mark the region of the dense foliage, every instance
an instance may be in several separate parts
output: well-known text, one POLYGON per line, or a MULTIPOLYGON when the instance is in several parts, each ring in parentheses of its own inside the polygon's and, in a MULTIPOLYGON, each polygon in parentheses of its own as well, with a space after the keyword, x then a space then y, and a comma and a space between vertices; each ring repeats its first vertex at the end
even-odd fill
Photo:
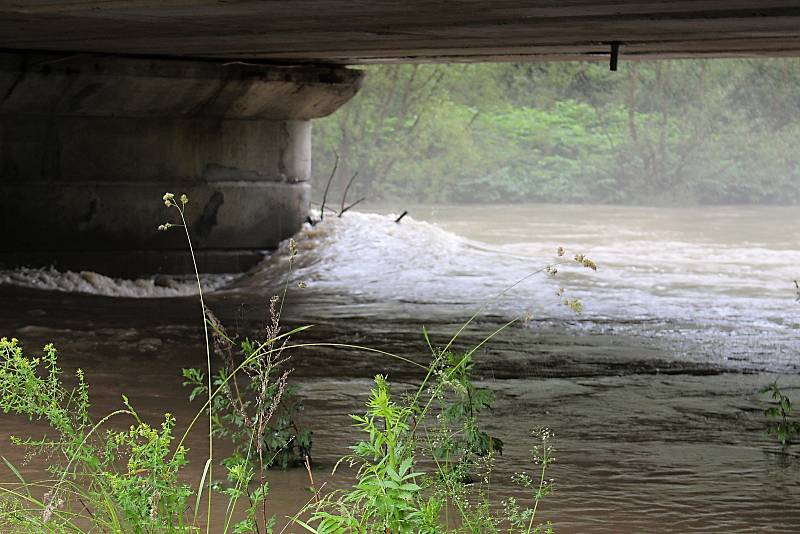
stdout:
POLYGON ((630 202, 652 204, 717 203, 795 203, 800 201, 800 120, 800 61, 795 59, 747 60, 624 62, 616 73, 600 63, 555 63, 472 65, 410 65, 369 67, 363 91, 330 118, 315 122, 315 184, 320 196, 338 153, 339 163, 331 191, 342 190, 354 173, 358 173, 349 198, 404 199, 431 202, 555 201, 560 202, 630 202))
POLYGON ((64 532, 128 532, 140 534, 188 532, 192 530, 188 504, 193 489, 179 481, 179 473, 187 464, 185 446, 173 444, 175 419, 167 413, 159 427, 143 422, 124 397, 125 408, 114 411, 97 422, 89 415, 90 401, 88 386, 80 369, 76 373, 77 386, 71 387, 64 385, 56 349, 49 343, 38 356, 27 357, 17 339, 1 338, 0 343, 0 411, 47 422, 52 431, 40 439, 11 437, 12 443, 27 448, 31 457, 39 456, 48 460, 49 481, 26 481, 15 466, 3 457, 6 466, 15 476, 20 484, 0 484, 0 531, 21 533, 64 532), (132 420, 128 430, 119 431, 107 429, 103 423, 116 416, 127 416, 132 420))

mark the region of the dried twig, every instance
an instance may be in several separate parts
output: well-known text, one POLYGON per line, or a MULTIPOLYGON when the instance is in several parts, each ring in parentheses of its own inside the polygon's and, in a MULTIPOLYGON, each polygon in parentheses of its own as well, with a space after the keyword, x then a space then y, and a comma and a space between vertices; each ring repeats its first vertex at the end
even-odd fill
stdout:
MULTIPOLYGON (((348 192, 352 184, 358 175, 358 172, 355 172, 350 179, 347 184, 344 190, 342 197, 341 203, 340 212, 339 216, 346 211, 345 207, 346 199, 348 192)), ((353 205, 349 206, 352 207, 353 205)))
POLYGON ((342 209, 339 213, 338 217, 340 217, 347 211, 359 204, 365 200, 366 200, 366 197, 362 197, 348 206, 342 208, 342 209))
POLYGON ((323 196, 320 213, 320 221, 324 220, 324 215, 325 205, 330 186, 337 170, 339 161, 339 157, 338 153, 335 153, 335 160, 333 168, 326 185, 323 196))

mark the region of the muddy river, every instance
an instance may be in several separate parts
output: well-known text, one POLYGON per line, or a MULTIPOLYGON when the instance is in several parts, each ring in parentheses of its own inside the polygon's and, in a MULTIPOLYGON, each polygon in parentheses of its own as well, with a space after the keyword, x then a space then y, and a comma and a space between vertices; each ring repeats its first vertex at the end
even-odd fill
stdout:
MULTIPOLYGON (((515 494, 509 476, 528 467, 529 429, 547 425, 556 434, 555 492, 542 506, 560 533, 800 532, 800 446, 787 456, 763 433, 765 397, 757 391, 776 378, 800 406, 800 304, 793 279, 800 278, 800 208, 725 207, 673 209, 589 206, 516 205, 512 206, 407 207, 412 212, 397 225, 388 208, 331 218, 296 235, 299 252, 290 280, 285 317, 287 325, 315 325, 295 339, 361 344, 422 360, 426 352, 421 328, 428 327, 435 343, 442 343, 480 306, 485 309, 459 342, 465 348, 510 318, 525 318, 480 350, 476 372, 481 384, 496 391, 497 402, 482 422, 505 442, 504 454, 496 463, 494 491, 515 494), (600 269, 562 268, 555 278, 537 274, 497 299, 499 293, 530 272, 556 260, 558 246, 590 256, 600 269), (562 287, 569 298, 581 298, 584 310, 576 315, 555 294, 562 287)), ((196 413, 181 385, 180 368, 205 365, 199 307, 190 279, 115 280, 99 274, 22 269, 0 272, 0 335, 19 337, 31 351, 52 340, 60 350, 64 370, 85 369, 98 415, 120 407, 123 392, 153 422, 169 410, 184 424, 196 413)), ((314 430, 315 477, 328 481, 331 467, 357 437, 347 414, 359 412, 374 373, 386 373, 399 388, 419 380, 418 371, 404 363, 357 351, 315 348, 294 353, 291 364, 305 407, 302 420, 314 430)), ((288 249, 284 246, 249 274, 204 276, 210 307, 234 330, 253 332, 264 318, 267 298, 278 291, 287 275, 288 249)), ((272 472, 270 505, 278 516, 288 516, 308 499, 304 471, 272 472)), ((26 463, 7 436, 42 433, 44 427, 10 416, 1 416, 0 451, 33 478, 42 473, 38 460, 26 463)), ((206 438, 200 432, 190 438, 194 462, 188 477, 199 478, 206 438)))

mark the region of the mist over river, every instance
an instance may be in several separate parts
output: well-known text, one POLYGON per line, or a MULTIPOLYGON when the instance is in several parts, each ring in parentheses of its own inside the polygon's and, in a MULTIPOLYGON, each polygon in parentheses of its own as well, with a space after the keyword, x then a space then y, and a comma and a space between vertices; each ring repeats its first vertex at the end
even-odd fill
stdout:
MULTIPOLYGON (((520 204, 516 205, 412 207, 399 224, 384 206, 327 218, 295 236, 299 253, 290 276, 285 314, 287 326, 314 324, 294 339, 367 345, 425 362, 424 325, 435 344, 445 344, 461 323, 483 305, 478 321, 464 333, 459 346, 468 347, 511 318, 523 319, 479 350, 476 372, 482 386, 494 389, 498 400, 483 421, 489 432, 503 439, 506 447, 494 470, 495 490, 521 496, 509 482, 512 473, 528 469, 529 429, 544 425, 556 434, 555 493, 543 502, 544 514, 560 533, 695 532, 798 532, 800 523, 800 457, 785 454, 763 433, 766 398, 757 391, 777 377, 787 393, 800 404, 800 305, 794 279, 800 277, 800 209, 791 207, 704 207, 675 209, 636 207, 520 204), (557 261, 558 246, 594 259, 599 270, 564 265, 554 278, 540 273, 496 297, 528 274, 557 261), (584 310, 576 315, 555 293, 563 287, 565 297, 582 299, 584 310)), ((198 407, 188 404, 180 376, 181 367, 205 365, 200 309, 189 278, 117 280, 94 273, 61 273, 51 270, 0 271, 0 335, 20 337, 29 352, 52 340, 59 349, 64 370, 85 369, 97 415, 117 408, 124 392, 148 419, 170 410, 184 426, 198 407)), ((357 437, 347 414, 359 412, 374 373, 386 373, 399 389, 419 379, 418 372, 407 364, 356 351, 317 348, 292 355, 293 378, 305 403, 304 422, 314 430, 313 453, 319 480, 327 480, 333 464, 357 437)), ((288 272, 288 243, 248 274, 204 276, 209 305, 230 329, 250 334, 264 319, 268 297, 281 291, 288 272)), ((307 500, 305 472, 272 472, 271 503, 279 517, 291 514, 307 500)), ((41 432, 44 426, 3 415, 1 454, 21 465, 32 478, 41 477, 42 459, 25 460, 6 438, 41 432)), ((192 477, 199 478, 203 465, 204 435, 191 436, 192 477)), ((344 484, 348 474, 339 474, 329 484, 344 484)))

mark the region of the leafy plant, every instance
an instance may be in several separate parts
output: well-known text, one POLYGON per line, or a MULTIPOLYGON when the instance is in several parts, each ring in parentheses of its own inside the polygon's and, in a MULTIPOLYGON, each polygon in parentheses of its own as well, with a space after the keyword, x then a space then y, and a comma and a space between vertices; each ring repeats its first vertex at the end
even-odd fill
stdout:
MULTIPOLYGON (((311 503, 293 518, 298 525, 315 534, 342 533, 501 533, 547 534, 552 532, 552 524, 536 524, 538 505, 552 490, 552 481, 546 478, 547 467, 553 462, 552 433, 544 428, 533 433, 536 442, 531 459, 538 468, 538 478, 519 473, 513 480, 531 493, 525 506, 510 498, 503 501, 503 511, 498 513, 489 492, 495 455, 502 447, 502 442, 479 428, 477 414, 492 404, 492 393, 472 384, 473 357, 478 349, 516 320, 501 326, 469 350, 462 352, 451 350, 458 337, 480 313, 482 308, 460 327, 444 348, 435 351, 425 330, 425 339, 432 355, 425 377, 411 395, 399 403, 393 398, 386 377, 378 374, 368 402, 366 414, 351 416, 360 430, 369 437, 353 447, 353 453, 340 461, 357 468, 355 484, 351 488, 332 492, 322 497, 317 490, 311 503), (483 470, 477 482, 467 475, 477 466, 483 470), (309 519, 300 519, 305 512, 309 519)), ((518 282, 539 273, 556 274, 558 265, 574 262, 584 268, 597 270, 595 262, 580 253, 567 261, 565 249, 559 247, 557 254, 562 260, 532 273, 518 282)), ((579 312, 580 300, 563 298, 563 290, 557 294, 564 304, 579 312)))
POLYGON ((444 471, 452 471, 462 482, 472 482, 470 471, 478 458, 485 458, 496 453, 502 455, 503 441, 481 429, 478 423, 478 415, 485 409, 491 409, 495 394, 489 389, 476 387, 472 380, 474 361, 471 354, 457 355, 450 351, 437 355, 434 361, 438 368, 436 372, 437 382, 435 390, 439 392, 437 399, 438 415, 436 419, 438 426, 433 448, 431 452, 444 471))
POLYGON ((546 479, 546 468, 554 461, 550 430, 542 429, 532 432, 537 441, 532 451, 532 461, 540 469, 536 480, 524 473, 514 475, 513 481, 530 492, 529 503, 522 507, 515 498, 504 499, 502 512, 498 512, 488 496, 486 488, 490 483, 490 469, 479 483, 466 483, 454 475, 454 471, 437 462, 434 471, 420 470, 419 445, 414 428, 418 423, 415 417, 414 403, 398 403, 394 401, 385 376, 377 375, 368 401, 366 415, 352 417, 356 426, 369 437, 353 447, 353 453, 339 461, 357 469, 357 480, 351 489, 332 492, 307 506, 311 518, 307 521, 295 516, 294 521, 308 531, 318 534, 353 532, 358 533, 427 534, 446 533, 502 533, 548 534, 553 532, 551 523, 535 524, 538 505, 552 490, 552 479, 546 479), (456 515, 450 518, 451 508, 456 515))
POLYGON ((186 464, 186 447, 173 445, 175 419, 168 413, 159 427, 153 427, 141 420, 124 396, 124 407, 95 422, 89 414, 90 402, 88 388, 81 370, 76 371, 77 386, 68 389, 63 383, 56 350, 52 344, 45 345, 41 356, 27 357, 17 339, 1 338, 0 343, 0 409, 36 420, 45 420, 57 435, 39 439, 11 437, 14 444, 30 449, 28 453, 54 459, 47 469, 52 480, 30 482, 24 479, 17 468, 4 458, 5 465, 18 477, 18 485, 1 485, 0 527, 7 532, 82 532, 82 525, 90 525, 92 530, 103 532, 163 533, 191 532, 193 522, 187 515, 187 502, 193 491, 178 479, 179 472, 186 464), (127 431, 98 430, 104 423, 113 417, 124 415, 133 419, 127 431), (46 489, 43 495, 39 496, 40 489, 46 489))
POLYGON ((407 407, 399 405, 392 400, 389 387, 384 376, 377 375, 367 405, 367 412, 364 416, 351 415, 359 429, 368 434, 369 438, 353 446, 353 454, 340 460, 359 467, 356 485, 349 491, 331 494, 317 508, 311 520, 319 524, 315 529, 303 523, 308 529, 317 532, 381 532, 404 533, 435 533, 441 503, 435 497, 425 500, 422 496, 422 488, 418 483, 422 473, 415 471, 413 445, 410 435, 410 420, 413 412, 407 407))
MULTIPOLYGON (((227 334, 222 324, 204 304, 198 274, 195 266, 204 318, 207 355, 206 371, 195 368, 183 369, 184 386, 191 387, 189 401, 204 397, 208 400, 202 409, 207 414, 209 423, 209 454, 207 462, 209 488, 228 497, 228 507, 225 518, 225 532, 229 530, 238 499, 242 498, 248 501, 246 518, 233 526, 234 532, 271 532, 276 518, 267 512, 266 499, 269 491, 264 471, 275 464, 284 468, 303 463, 310 471, 311 432, 297 423, 297 416, 303 406, 296 398, 295 391, 288 383, 289 370, 283 369, 289 358, 282 355, 290 337, 281 334, 280 316, 288 285, 288 274, 282 297, 274 296, 269 303, 269 323, 265 328, 265 341, 255 342, 247 338, 238 343, 227 334), (210 475, 213 462, 213 437, 229 439, 234 446, 233 454, 220 461, 226 472, 227 483, 215 482, 210 475), (222 359, 223 367, 214 374, 211 364, 209 330, 217 353, 222 359)), ((181 194, 179 204, 170 192, 164 195, 165 206, 177 209, 182 224, 165 223, 158 228, 166 231, 175 225, 187 229, 184 210, 189 198, 181 194)), ((289 274, 297 251, 295 241, 290 239, 289 274)), ((186 230, 187 242, 194 261, 190 235, 186 230)))
MULTIPOLYGON (((203 477, 208 479, 208 489, 225 495, 229 500, 224 520, 224 531, 229 532, 238 500, 247 499, 246 518, 233 525, 233 532, 272 532, 276 518, 268 513, 266 500, 269 490, 264 471, 275 463, 285 467, 302 462, 310 469, 311 432, 296 424, 296 415, 303 406, 294 398, 294 390, 287 385, 289 370, 281 370, 288 358, 282 356, 290 333, 280 334, 280 315, 288 285, 288 275, 281 299, 274 297, 270 302, 270 323, 265 327, 266 340, 258 343, 246 339, 241 342, 239 354, 235 355, 235 342, 226 333, 221 323, 205 305, 191 240, 184 211, 189 200, 186 195, 180 195, 178 203, 173 193, 166 193, 163 198, 165 206, 177 210, 181 224, 165 223, 158 228, 164 231, 176 226, 184 228, 189 249, 193 261, 203 315, 207 362, 205 372, 195 368, 183 370, 184 386, 191 386, 190 401, 203 395, 207 400, 201 411, 207 413, 209 450, 203 477), (220 462, 226 471, 227 484, 213 480, 213 437, 229 438, 234 446, 234 453, 220 462), (222 369, 213 374, 211 360, 210 329, 216 349, 223 361, 222 369), (248 376, 240 386, 241 374, 248 376), (255 488, 251 488, 257 477, 255 488)), ((298 251, 294 241, 290 239, 289 270, 298 251)), ((211 494, 207 498, 209 519, 211 515, 211 494)))
MULTIPOLYGON (((213 407, 215 436, 229 438, 235 446, 237 455, 245 456, 251 447, 255 447, 256 457, 267 467, 277 466, 284 468, 305 464, 312 447, 312 432, 299 424, 298 417, 304 406, 297 397, 295 388, 287 382, 291 371, 285 368, 289 358, 283 354, 290 337, 281 338, 276 307, 278 300, 275 296, 270 302, 271 324, 265 328, 267 342, 255 342, 246 338, 239 343, 237 355, 235 340, 231 339, 218 319, 209 312, 209 320, 213 327, 213 337, 217 353, 222 356, 223 368, 214 375, 213 384, 225 393, 214 398, 213 407)), ((206 393, 204 375, 199 369, 184 369, 185 386, 191 386, 190 401, 206 393)))
MULTIPOLYGON (((311 431, 297 423, 302 404, 296 397, 295 389, 288 383, 289 370, 284 369, 289 358, 283 354, 289 338, 280 336, 278 301, 276 297, 270 300, 270 323, 265 330, 267 341, 257 343, 245 338, 237 347, 217 318, 209 310, 208 315, 215 347, 224 365, 213 377, 212 384, 222 394, 214 394, 211 404, 205 407, 212 416, 214 437, 229 439, 234 447, 233 454, 223 459, 222 464, 227 472, 228 484, 216 483, 214 489, 230 498, 229 515, 238 499, 245 498, 248 502, 248 518, 237 525, 233 532, 261 532, 261 525, 269 533, 276 519, 267 513, 266 500, 268 489, 265 473, 272 466, 286 467, 304 465, 310 468, 312 439, 311 431)), ((192 387, 189 397, 189 401, 208 396, 205 374, 197 368, 183 369, 184 385, 192 387)))
POLYGON ((800 435, 800 421, 795 421, 791 420, 792 414, 792 406, 791 399, 783 393, 776 380, 759 391, 763 394, 770 394, 772 401, 770 406, 763 411, 764 416, 768 418, 767 431, 767 435, 774 435, 777 440, 784 446, 790 445, 794 440, 795 436, 800 435))

